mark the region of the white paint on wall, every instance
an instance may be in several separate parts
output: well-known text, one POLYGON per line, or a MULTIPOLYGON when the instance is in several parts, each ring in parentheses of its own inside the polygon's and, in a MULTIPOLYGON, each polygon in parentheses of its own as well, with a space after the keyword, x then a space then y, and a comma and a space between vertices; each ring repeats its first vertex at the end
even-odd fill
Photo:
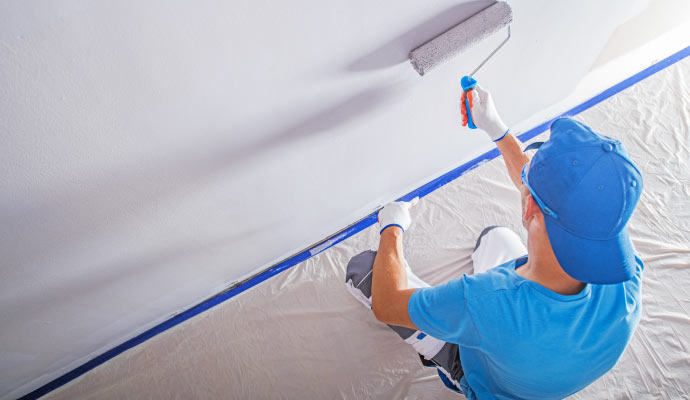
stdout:
MULTIPOLYGON (((379 206, 487 150, 491 145, 482 133, 469 132, 459 126, 459 77, 473 68, 503 38, 499 35, 421 79, 406 61, 407 51, 491 2, 342 1, 326 2, 302 0, 286 3, 248 1, 29 1, 3 1, 0 8, 0 268, 0 398, 22 395, 228 286, 335 232, 379 206)), ((516 125, 569 95, 591 67, 614 29, 646 6, 646 1, 572 2, 514 1, 513 38, 476 77, 493 93, 507 123, 516 125)))

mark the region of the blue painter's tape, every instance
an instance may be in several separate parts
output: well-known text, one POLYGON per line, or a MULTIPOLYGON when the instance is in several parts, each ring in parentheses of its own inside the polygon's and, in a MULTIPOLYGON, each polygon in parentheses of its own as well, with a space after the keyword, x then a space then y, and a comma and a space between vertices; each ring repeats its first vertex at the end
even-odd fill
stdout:
MULTIPOLYGON (((243 282, 179 314, 98 356, 93 359, 20 398, 23 399, 36 399, 52 391, 131 348, 170 328, 175 326, 245 291, 250 288, 332 246, 377 223, 377 213, 375 212, 311 247, 279 263, 243 282), (319 251, 313 252, 310 251, 319 247, 319 251)), ((690 46, 689 46, 649 67, 562 114, 518 136, 520 140, 524 142, 547 130, 552 121, 560 117, 575 115, 690 55, 690 46)), ((410 201, 416 197, 422 197, 445 185, 484 162, 495 158, 501 153, 495 148, 437 178, 399 199, 399 201, 410 201)))
POLYGON ((521 141, 524 142, 547 130, 553 121, 562 117, 568 117, 576 115, 631 86, 636 83, 673 64, 681 60, 690 55, 690 45, 674 54, 658 62, 630 77, 607 89, 599 94, 563 113, 518 136, 521 141))

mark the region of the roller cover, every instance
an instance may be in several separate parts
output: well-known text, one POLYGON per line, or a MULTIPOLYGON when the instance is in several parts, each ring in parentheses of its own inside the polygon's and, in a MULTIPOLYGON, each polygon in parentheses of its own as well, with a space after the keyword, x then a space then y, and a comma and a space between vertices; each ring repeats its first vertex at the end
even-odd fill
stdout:
POLYGON ((512 19, 512 9, 507 3, 502 1, 495 3, 411 51, 409 58, 416 71, 421 75, 423 75, 447 60, 465 51, 511 23, 512 19))

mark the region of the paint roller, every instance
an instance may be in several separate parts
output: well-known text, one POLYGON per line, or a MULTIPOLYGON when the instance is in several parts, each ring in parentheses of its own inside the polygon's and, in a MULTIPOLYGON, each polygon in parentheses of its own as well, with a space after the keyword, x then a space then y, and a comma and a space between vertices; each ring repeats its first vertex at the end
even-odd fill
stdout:
POLYGON ((444 62, 467 50, 508 25, 508 37, 483 60, 469 75, 462 77, 461 82, 461 87, 467 94, 464 105, 467 111, 468 127, 476 130, 471 114, 469 103, 469 92, 477 85, 477 80, 472 77, 510 38, 510 24, 512 20, 512 9, 505 1, 499 1, 491 5, 411 51, 409 55, 410 60, 416 71, 422 76, 444 62))

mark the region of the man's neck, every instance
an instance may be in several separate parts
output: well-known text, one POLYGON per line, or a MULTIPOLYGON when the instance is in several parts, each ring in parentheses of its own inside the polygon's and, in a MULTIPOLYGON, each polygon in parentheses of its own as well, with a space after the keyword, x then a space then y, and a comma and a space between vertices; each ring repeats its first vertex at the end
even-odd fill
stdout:
POLYGON ((572 295, 580 293, 585 287, 585 283, 578 281, 567 275, 558 262, 551 249, 542 249, 529 246, 527 262, 516 270, 516 273, 526 279, 536 282, 545 287, 559 294, 566 295, 572 295))

